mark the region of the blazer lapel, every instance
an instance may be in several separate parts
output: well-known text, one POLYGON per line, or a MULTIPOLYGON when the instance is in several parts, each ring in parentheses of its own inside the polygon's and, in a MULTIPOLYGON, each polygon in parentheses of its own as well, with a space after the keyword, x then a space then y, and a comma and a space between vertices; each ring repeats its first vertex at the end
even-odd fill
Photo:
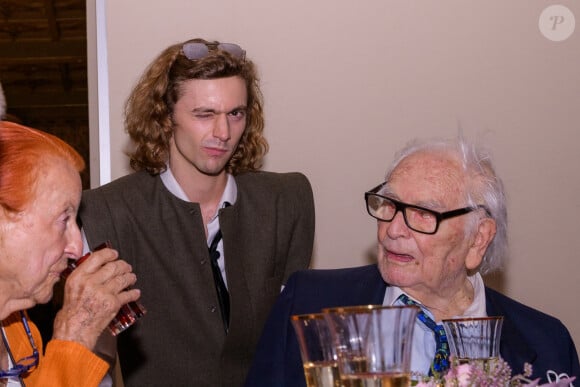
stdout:
MULTIPOLYGON (((343 299, 344 304, 354 305, 369 304, 382 305, 387 285, 384 281, 380 273, 376 264, 358 268, 350 274, 348 280, 352 285, 346 298, 348 299, 343 299)), ((348 284, 345 279, 344 283, 348 284)))
POLYGON ((391 285, 386 284, 383 279, 377 267, 376 276, 372 282, 376 284, 372 288, 369 286, 370 293, 372 298, 372 304, 382 305, 384 300, 385 295, 387 286, 391 285))
POLYGON ((500 353, 502 358, 516 371, 524 369, 524 363, 529 363, 533 365, 538 355, 533 348, 529 347, 526 340, 521 334, 511 318, 509 312, 504 309, 500 298, 486 288, 486 307, 488 316, 503 316, 504 318, 500 343, 500 353))

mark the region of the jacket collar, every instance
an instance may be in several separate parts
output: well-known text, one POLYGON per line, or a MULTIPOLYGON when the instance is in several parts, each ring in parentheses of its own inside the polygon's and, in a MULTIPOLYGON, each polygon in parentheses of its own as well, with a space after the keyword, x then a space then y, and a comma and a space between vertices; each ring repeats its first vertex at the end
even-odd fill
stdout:
MULTIPOLYGON (((486 299, 486 311, 488 316, 503 316, 504 318, 500 343, 500 352, 502 357, 516 372, 523 371, 524 363, 534 364, 538 356, 535 350, 529 346, 510 316, 510 312, 504 308, 505 303, 503 302, 504 296, 486 287, 485 289, 486 299)), ((375 270, 367 270, 365 276, 368 281, 361 281, 360 292, 366 294, 365 299, 372 300, 371 302, 375 304, 382 304, 387 286, 391 286, 384 282, 378 268, 375 270)))
MULTIPOLYGON (((523 371, 525 362, 533 365, 538 356, 535 350, 528 345, 527 342, 520 332, 516 325, 510 317, 510 313, 505 309, 502 300, 503 296, 487 287, 485 288, 486 300, 486 311, 488 316, 503 316, 504 318, 500 343, 500 353, 503 359, 517 372, 523 371)), ((375 279, 377 284, 385 284, 384 286, 379 286, 372 288, 368 287, 369 300, 371 296, 374 303, 382 304, 387 285, 382 279, 378 270, 372 274, 377 276, 375 279)))
POLYGON ((537 354, 534 349, 530 347, 510 317, 509 311, 505 310, 502 304, 500 295, 494 291, 486 287, 486 307, 488 316, 503 316, 504 318, 500 343, 500 353, 502 357, 512 368, 515 372, 523 371, 525 362, 533 364, 537 358, 537 354))

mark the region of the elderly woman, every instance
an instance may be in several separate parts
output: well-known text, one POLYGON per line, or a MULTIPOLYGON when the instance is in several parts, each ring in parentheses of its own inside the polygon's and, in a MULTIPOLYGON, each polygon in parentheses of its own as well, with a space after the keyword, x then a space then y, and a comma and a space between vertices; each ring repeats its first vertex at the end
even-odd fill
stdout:
POLYGON ((465 317, 504 316, 500 350, 502 358, 517 372, 521 372, 526 362, 532 365, 535 378, 545 378, 548 370, 578 376, 580 369, 576 349, 568 331, 560 321, 509 298, 485 286, 481 274, 498 269, 505 256, 507 241, 507 215, 503 187, 486 153, 463 140, 415 142, 401 152, 387 173, 385 181, 365 194, 368 213, 377 220, 378 264, 349 269, 301 271, 291 277, 273 309, 263 332, 246 386, 305 386, 296 337, 289 322, 290 315, 317 312, 326 307, 371 304, 393 305, 418 304, 421 308, 420 317, 416 319, 412 345, 411 367, 416 373, 427 374, 431 369, 443 373, 448 366, 448 349, 443 343, 446 339, 441 333, 440 323, 442 319, 465 317))
POLYGON ((0 343, 0 381, 12 386, 26 385, 75 386, 97 386, 107 371, 109 365, 92 352, 98 338, 113 318, 121 305, 139 298, 140 293, 138 289, 124 290, 137 280, 127 263, 117 259, 117 251, 106 249, 94 253, 68 277, 65 287, 63 307, 55 317, 53 337, 44 350, 38 329, 28 318, 25 310, 39 303, 46 303, 51 299, 54 285, 67 265, 67 259, 77 259, 82 253, 81 233, 75 221, 81 196, 81 183, 79 173, 84 167, 83 159, 68 145, 54 136, 2 120, 0 124, 0 314, 2 339, 0 343))

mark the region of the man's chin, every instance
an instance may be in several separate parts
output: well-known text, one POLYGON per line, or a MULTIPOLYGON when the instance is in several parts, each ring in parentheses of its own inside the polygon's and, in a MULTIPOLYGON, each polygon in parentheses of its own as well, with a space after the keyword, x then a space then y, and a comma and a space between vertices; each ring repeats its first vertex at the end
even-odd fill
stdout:
POLYGON ((409 275, 405 271, 398 267, 385 266, 380 268, 381 275, 384 281, 389 284, 393 286, 404 287, 408 286, 413 283, 414 283, 413 278, 409 275))
POLYGON ((225 171, 225 166, 217 166, 219 167, 211 168, 206 168, 205 170, 201 170, 202 173, 208 176, 216 177, 224 173, 225 171))

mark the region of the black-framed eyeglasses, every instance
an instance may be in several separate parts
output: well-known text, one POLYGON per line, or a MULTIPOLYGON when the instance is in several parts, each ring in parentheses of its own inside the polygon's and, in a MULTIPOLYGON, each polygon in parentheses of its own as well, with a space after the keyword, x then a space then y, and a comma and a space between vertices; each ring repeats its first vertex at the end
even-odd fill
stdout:
POLYGON ((439 227, 441 221, 466 214, 481 208, 485 208, 484 206, 466 207, 445 212, 439 212, 419 206, 404 203, 384 196, 377 193, 387 183, 385 182, 365 193, 365 199, 367 210, 370 216, 380 221, 391 222, 399 211, 402 212, 405 223, 410 229, 420 233, 432 235, 436 233, 439 227))
POLYGON ((182 48, 182 52, 184 56, 190 60, 198 60, 203 58, 207 56, 212 51, 219 50, 227 52, 236 58, 243 60, 245 59, 245 50, 238 45, 233 43, 214 43, 192 42, 188 42, 183 44, 182 48))
MULTIPOLYGON (((16 362, 13 367, 8 370, 0 370, 0 379, 9 378, 14 378, 18 377, 32 368, 38 365, 39 358, 39 354, 33 338, 31 333, 29 325, 24 313, 25 312, 20 311, 22 322, 32 348, 32 355, 21 359, 16 362)), ((8 344, 5 339, 4 335, 2 335, 2 340, 4 340, 5 347, 8 349, 8 344)))

